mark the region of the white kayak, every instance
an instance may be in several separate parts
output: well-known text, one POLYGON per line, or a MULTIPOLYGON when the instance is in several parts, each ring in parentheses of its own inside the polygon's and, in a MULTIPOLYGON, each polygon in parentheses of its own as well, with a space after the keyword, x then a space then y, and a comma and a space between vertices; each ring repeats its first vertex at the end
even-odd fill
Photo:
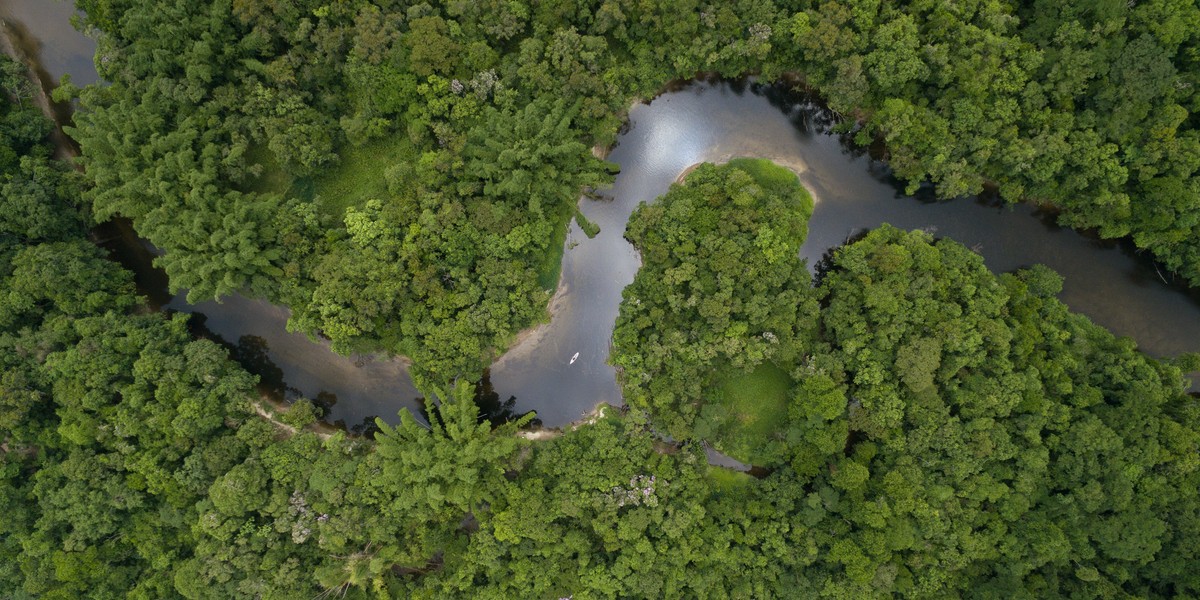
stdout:
POLYGON ((578 358, 579 356, 579 352, 576 352, 571 358, 569 362, 569 364, 573 364, 578 358))

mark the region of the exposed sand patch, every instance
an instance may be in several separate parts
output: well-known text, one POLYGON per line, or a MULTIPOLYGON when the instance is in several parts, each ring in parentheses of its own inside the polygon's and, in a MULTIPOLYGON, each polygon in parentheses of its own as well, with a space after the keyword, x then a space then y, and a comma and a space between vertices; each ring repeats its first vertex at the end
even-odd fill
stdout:
POLYGON ((508 360, 527 356, 532 350, 538 346, 548 330, 552 321, 566 303, 566 298, 569 293, 570 286, 566 282, 564 273, 560 271, 560 275, 556 291, 547 304, 548 319, 545 321, 517 332, 513 337, 506 351, 490 365, 490 369, 500 367, 508 360))
POLYGON ((610 144, 606 145, 596 144, 592 149, 591 153, 594 157, 605 161, 615 146, 615 144, 610 144))
MULTIPOLYGON (((280 421, 276 413, 267 409, 266 404, 270 405, 277 410, 286 411, 286 409, 277 405, 269 399, 264 397, 258 401, 252 402, 252 406, 255 413, 278 428, 285 432, 290 436, 298 433, 302 430, 280 421)), ((332 436, 331 427, 320 421, 304 430, 314 433, 319 439, 326 440, 332 436)))
POLYGON ((559 428, 544 428, 517 432, 516 436, 525 439, 533 441, 542 441, 554 439, 561 436, 567 431, 572 431, 584 426, 593 425, 605 416, 613 407, 605 403, 600 403, 591 411, 584 415, 578 420, 559 428))
POLYGON ((521 438, 533 441, 543 441, 556 438, 562 435, 562 432, 558 430, 542 429, 529 431, 519 431, 516 435, 521 438))

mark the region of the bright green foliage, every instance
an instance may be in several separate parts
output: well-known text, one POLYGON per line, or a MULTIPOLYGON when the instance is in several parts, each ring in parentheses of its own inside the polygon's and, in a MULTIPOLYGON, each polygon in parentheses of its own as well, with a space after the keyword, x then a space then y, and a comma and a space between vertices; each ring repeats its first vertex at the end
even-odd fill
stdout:
MULTIPOLYGON (((337 434, 324 441, 308 431, 284 437, 284 429, 250 415, 255 379, 230 360, 225 349, 209 340, 193 340, 184 315, 136 314, 142 301, 133 294, 132 277, 82 237, 76 183, 67 169, 47 162, 39 145, 14 163, 18 169, 0 189, 4 206, 20 206, 29 193, 39 194, 42 209, 6 220, 0 255, 0 495, 7 516, 0 523, 0 588, 15 598, 299 598, 334 592, 358 595, 392 582, 398 569, 424 566, 453 541, 468 511, 488 506, 500 489, 518 443, 514 423, 494 432, 480 421, 468 386, 462 385, 433 414, 433 432, 411 420, 381 436, 380 452, 367 453, 368 444, 337 434)), ((305 424, 304 405, 287 413, 292 426, 305 424)))
POLYGON ((721 424, 710 429, 703 428, 699 433, 725 454, 747 464, 764 465, 776 463, 784 454, 784 433, 792 392, 792 378, 773 363, 766 362, 747 373, 733 370, 718 375, 719 386, 706 390, 706 405, 702 410, 706 423, 721 424))
POLYGON ((775 59, 805 72, 808 82, 822 90, 835 110, 854 115, 865 124, 857 139, 864 143, 877 134, 888 143, 890 165, 915 188, 925 178, 933 179, 943 197, 979 192, 986 181, 997 183, 1005 198, 1047 201, 1065 209, 1061 221, 1074 227, 1098 229, 1106 238, 1133 235, 1135 242, 1195 283, 1199 280, 1195 199, 1200 142, 1191 113, 1197 106, 1192 83, 1197 77, 1195 50, 1200 9, 1189 3, 1160 0, 1130 4, 1082 2, 973 2, 959 11, 933 4, 883 5, 855 8, 836 2, 813 4, 795 15, 798 62, 775 59))
POLYGON ((599 234, 601 230, 599 226, 590 220, 577 209, 576 210, 574 216, 576 223, 589 239, 594 237, 599 234))
POLYGON ((489 422, 478 418, 478 410, 473 401, 473 387, 461 381, 453 390, 453 396, 441 401, 430 413, 430 426, 421 425, 408 411, 401 412, 401 425, 395 429, 379 419, 376 452, 385 471, 378 484, 384 489, 410 489, 418 492, 396 504, 390 509, 419 521, 440 522, 478 510, 493 499, 492 494, 502 486, 504 461, 520 447, 514 432, 534 415, 506 424, 494 432, 489 422))
POLYGON ((532 267, 542 288, 553 287, 569 206, 583 188, 606 180, 602 164, 585 156, 588 145, 613 142, 631 98, 651 96, 665 82, 706 71, 732 77, 753 71, 769 82, 790 71, 821 92, 859 142, 886 141, 889 166, 913 187, 929 178, 944 198, 978 192, 990 181, 1009 199, 1030 198, 1060 207, 1062 223, 1132 240, 1192 282, 1200 281, 1200 139, 1192 113, 1200 106, 1199 9, 1186 1, 1148 0, 1134 3, 969 1, 950 7, 935 3, 616 1, 545 5, 523 2, 304 2, 95 0, 80 4, 103 34, 100 69, 112 86, 84 90, 76 129, 93 188, 87 194, 99 218, 120 214, 134 219, 138 232, 168 253, 159 262, 193 300, 243 291, 286 304, 296 312, 293 328, 335 339, 337 350, 380 349, 407 355, 438 378, 475 374, 512 334, 542 317, 546 297, 527 282, 532 267), (387 243, 422 247, 418 259, 401 250, 375 255, 347 243, 346 207, 362 208, 372 198, 384 204, 387 243), (254 185, 263 169, 289 173, 300 185, 270 191, 254 185), (390 145, 405 138, 412 148, 370 156, 372 141, 390 145))
POLYGON ((538 282, 542 256, 552 253, 553 232, 566 226, 579 188, 586 185, 598 185, 610 179, 603 163, 591 157, 584 145, 571 137, 569 127, 576 111, 560 103, 532 105, 519 113, 490 112, 489 120, 466 136, 465 164, 442 164, 451 157, 443 152, 427 152, 414 169, 403 164, 388 173, 389 200, 373 199, 345 212, 343 232, 332 240, 312 274, 320 282, 310 293, 306 306, 294 316, 292 326, 305 331, 319 330, 333 340, 335 349, 345 350, 382 343, 415 359, 418 370, 444 380, 475 373, 498 345, 542 314, 548 294, 538 282), (445 167, 465 172, 457 190, 431 183, 445 167))
MULTIPOLYGON (((1157 597, 1200 594, 1194 567, 1200 530, 1200 407, 1184 393, 1179 368, 1148 358, 1054 300, 1061 281, 1042 267, 996 278, 961 245, 885 227, 836 252, 815 291, 795 255, 807 205, 791 177, 782 188, 736 167, 704 166, 657 204, 643 208, 631 231, 645 242, 646 273, 669 259, 692 265, 691 276, 670 285, 709 285, 730 265, 695 248, 701 227, 724 228, 743 263, 780 283, 753 289, 771 300, 791 294, 812 307, 791 337, 792 351, 772 350, 748 373, 708 372, 713 398, 740 412, 758 396, 785 396, 782 405, 763 404, 788 426, 758 447, 785 459, 765 480, 711 469, 697 443, 665 444, 640 411, 602 417, 549 441, 527 444, 514 435, 521 422, 494 428, 477 413, 469 384, 432 392, 427 426, 405 412, 398 427, 382 426, 375 443, 282 428, 250 414, 254 382, 215 343, 191 339, 184 316, 136 315, 130 277, 62 226, 13 233, 22 243, 3 255, 0 307, 0 501, 0 586, 16 597, 207 598, 415 597, 420 598, 617 597, 1157 597), (636 229, 652 217, 663 227, 636 229)), ((767 430, 759 426, 723 428, 721 415, 700 413, 693 423, 736 446, 767 430)), ((378 241, 378 204, 347 212, 347 230, 365 242, 378 241)), ((67 195, 57 211, 27 223, 77 223, 67 195)), ((652 405, 655 420, 682 420, 663 403, 652 405)), ((752 294, 731 296, 747 307, 767 300, 752 294)), ((308 421, 301 404, 292 425, 308 421)), ((756 322, 736 311, 730 322, 756 322)))
POLYGON ((578 109, 561 101, 538 100, 518 112, 510 113, 493 112, 487 115, 484 126, 474 130, 466 148, 465 181, 480 180, 482 194, 487 197, 496 197, 518 206, 527 205, 529 211, 535 214, 550 210, 564 198, 572 198, 585 186, 597 186, 612 181, 602 169, 602 165, 590 156, 588 147, 572 137, 570 127, 578 109))
MULTIPOLYGON (((198 2, 164 6, 154 0, 125 2, 83 2, 89 23, 103 30, 101 74, 113 85, 84 90, 74 135, 83 147, 91 202, 99 219, 118 214, 132 218, 139 233, 167 252, 158 262, 193 301, 240 291, 288 304, 294 311, 293 329, 330 337, 339 351, 381 348, 413 358, 419 370, 442 379, 472 375, 517 331, 542 318, 572 208, 582 189, 608 183, 610 167, 587 152, 594 139, 611 140, 632 90, 648 94, 675 70, 645 72, 620 64, 609 44, 625 44, 627 23, 642 20, 636 8, 609 6, 595 32, 583 31, 590 11, 536 9, 521 3, 420 4, 409 9, 367 2, 319 3, 198 2), (378 152, 368 141, 404 137, 413 145, 401 152, 378 152), (364 215, 378 227, 370 238, 351 233, 364 215), (293 179, 289 190, 262 184, 293 179)), ((727 52, 734 61, 767 53, 773 11, 765 5, 747 9, 755 27, 747 39, 736 12, 721 10, 718 33, 704 33, 703 53, 727 52)), ((697 34, 712 26, 693 19, 678 34, 697 34)), ((676 11, 650 8, 656 19, 674 18, 676 11)))
POLYGON ((817 305, 805 266, 797 257, 813 202, 792 173, 763 161, 722 166, 702 165, 658 201, 638 207, 625 234, 642 253, 644 266, 626 290, 614 336, 614 361, 622 370, 626 402, 650 410, 673 437, 688 438, 698 431, 705 437, 730 436, 731 447, 746 451, 759 441, 738 440, 736 431, 722 431, 720 424, 748 419, 758 421, 746 430, 762 433, 784 423, 766 415, 757 416, 744 412, 741 400, 727 388, 726 379, 737 380, 752 372, 763 378, 770 370, 754 371, 762 365, 790 365, 812 346, 817 305))
POLYGON ((455 559, 452 569, 429 575, 411 583, 420 597, 556 597, 596 595, 600 596, 672 597, 705 584, 690 568, 707 554, 698 535, 706 516, 700 502, 704 494, 704 461, 691 450, 674 456, 657 454, 649 431, 629 420, 610 417, 539 447, 516 481, 505 487, 463 554, 455 559))
POLYGON ((402 171, 396 167, 416 160, 417 154, 410 141, 401 136, 394 139, 381 140, 358 147, 352 147, 343 152, 336 167, 313 179, 312 184, 314 197, 322 212, 339 220, 344 218, 349 208, 362 209, 368 201, 389 198, 394 195, 391 190, 403 190, 407 182, 402 171), (384 164, 392 165, 386 170, 379 168, 384 164))

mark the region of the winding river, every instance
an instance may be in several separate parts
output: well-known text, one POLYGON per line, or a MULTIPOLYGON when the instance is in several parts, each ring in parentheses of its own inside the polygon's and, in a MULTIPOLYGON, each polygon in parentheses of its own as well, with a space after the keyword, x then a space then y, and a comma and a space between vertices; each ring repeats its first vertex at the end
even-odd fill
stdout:
MULTIPOLYGON (((929 194, 907 197, 884 165, 829 133, 830 114, 806 98, 746 82, 694 81, 676 85, 649 103, 631 108, 628 125, 608 157, 622 168, 611 189, 600 191, 604 200, 581 200, 581 211, 602 230, 591 240, 572 222, 562 266, 562 286, 551 304, 551 321, 528 332, 490 368, 490 395, 517 412, 536 410, 544 425, 554 427, 575 421, 601 403, 622 404, 613 368, 606 363, 622 289, 632 281, 641 261, 622 233, 633 208, 664 193, 681 172, 695 163, 748 156, 769 158, 794 170, 817 201, 802 254, 811 269, 826 252, 852 236, 886 222, 905 229, 925 229, 960 242, 978 251, 992 271, 1003 272, 1041 262, 1064 275, 1063 302, 1114 332, 1134 338, 1142 349, 1159 357, 1200 350, 1200 304, 1196 293, 1172 284, 1126 242, 1102 241, 1055 225, 1052 216, 1027 205, 1008 206, 986 196, 937 203, 929 194)), ((328 420, 357 428, 377 414, 392 422, 401 408, 419 409, 417 395, 402 361, 367 356, 341 357, 302 335, 286 332, 287 309, 240 296, 192 305, 165 293, 165 277, 149 266, 150 249, 118 222, 105 229, 106 246, 137 274, 152 306, 198 314, 198 332, 225 340, 240 361, 263 379, 264 390, 276 396, 315 398, 329 407, 328 420)), ((71 5, 43 0, 0 0, 0 18, 17 24, 33 42, 41 41, 40 64, 53 79, 68 71, 77 83, 96 80, 91 58, 96 44, 64 24, 72 13, 71 5)))

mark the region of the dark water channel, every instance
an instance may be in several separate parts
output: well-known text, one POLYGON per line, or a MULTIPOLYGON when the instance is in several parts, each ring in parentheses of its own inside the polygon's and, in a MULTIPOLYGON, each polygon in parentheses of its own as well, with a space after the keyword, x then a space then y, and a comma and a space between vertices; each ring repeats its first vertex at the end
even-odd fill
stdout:
POLYGON ((628 126, 609 157, 622 168, 607 201, 583 201, 582 212, 601 227, 601 234, 590 240, 573 224, 562 266, 567 289, 553 320, 528 341, 513 348, 492 367, 492 380, 498 390, 516 395, 518 407, 536 409, 549 424, 571 421, 597 401, 620 402, 620 394, 607 355, 622 289, 631 282, 640 265, 638 254, 622 236, 626 221, 638 203, 660 197, 687 167, 700 162, 721 162, 737 156, 765 157, 794 170, 815 199, 815 209, 801 253, 811 270, 829 249, 866 230, 888 223, 904 229, 924 229, 956 240, 978 251, 992 271, 1004 272, 1041 262, 1065 276, 1062 301, 1119 334, 1133 337, 1146 352, 1162 357, 1200 348, 1200 306, 1194 293, 1166 284, 1151 262, 1134 254, 1128 244, 1098 240, 1055 225, 1052 217, 1029 205, 1007 206, 990 197, 975 197, 943 202, 903 195, 901 185, 884 165, 827 132, 832 125, 830 114, 809 99, 748 83, 695 81, 680 86, 631 111, 628 126), (573 365, 568 362, 575 352, 581 353, 573 365))
MULTIPOLYGON (((662 195, 683 170, 696 163, 748 156, 768 158, 795 170, 817 203, 802 254, 811 269, 827 250, 864 231, 886 222, 905 229, 925 229, 975 248, 993 271, 1002 272, 1043 262, 1065 277, 1062 301, 1114 332, 1134 338, 1145 351, 1159 357, 1200 349, 1200 304, 1195 293, 1167 283, 1149 260, 1134 253, 1128 243, 1101 241, 1054 225, 1052 217, 1030 206, 1005 206, 987 196, 944 202, 906 196, 885 166, 827 132, 832 123, 826 111, 803 97, 746 83, 696 81, 677 86, 648 104, 633 107, 627 127, 609 157, 623 169, 604 200, 582 200, 581 209, 602 231, 590 240, 572 223, 562 267, 564 287, 552 303, 552 320, 526 336, 491 367, 488 393, 491 400, 520 412, 536 410, 545 425, 553 427, 573 422, 602 402, 617 405, 623 403, 607 356, 622 289, 632 281, 641 261, 621 234, 634 207, 662 195)), ((192 305, 165 293, 165 277, 148 265, 151 250, 118 222, 102 234, 116 255, 136 272, 154 307, 195 313, 204 331, 225 341, 244 364, 263 378, 266 390, 285 397, 302 396, 322 401, 330 408, 328 420, 354 426, 377 414, 392 422, 401 408, 418 409, 417 395, 402 360, 337 356, 324 345, 286 331, 287 309, 239 296, 192 305)), ((42 66, 54 78, 68 71, 79 84, 96 78, 90 58, 96 44, 66 25, 71 6, 45 0, 0 0, 0 18, 19 21, 31 38, 42 41, 42 66)))
MULTIPOLYGON (((100 225, 94 233, 97 241, 137 275, 138 286, 152 309, 193 313, 193 328, 197 334, 217 340, 230 347, 232 355, 250 371, 260 376, 262 391, 281 401, 305 396, 328 408, 327 420, 355 430, 365 429, 377 414, 392 422, 398 421, 397 412, 407 407, 419 413, 420 403, 404 362, 397 360, 378 360, 369 356, 342 357, 328 350, 328 345, 309 340, 305 335, 286 331, 288 310, 263 301, 236 296, 217 301, 188 305, 183 294, 168 294, 166 274, 151 265, 156 250, 135 236, 127 221, 116 220, 100 225)), ((48 0, 0 0, 0 16, 20 51, 34 59, 38 77, 47 88, 53 87, 67 73, 77 86, 99 81, 93 60, 97 42, 76 30, 69 22, 75 11, 72 1, 48 0)))

